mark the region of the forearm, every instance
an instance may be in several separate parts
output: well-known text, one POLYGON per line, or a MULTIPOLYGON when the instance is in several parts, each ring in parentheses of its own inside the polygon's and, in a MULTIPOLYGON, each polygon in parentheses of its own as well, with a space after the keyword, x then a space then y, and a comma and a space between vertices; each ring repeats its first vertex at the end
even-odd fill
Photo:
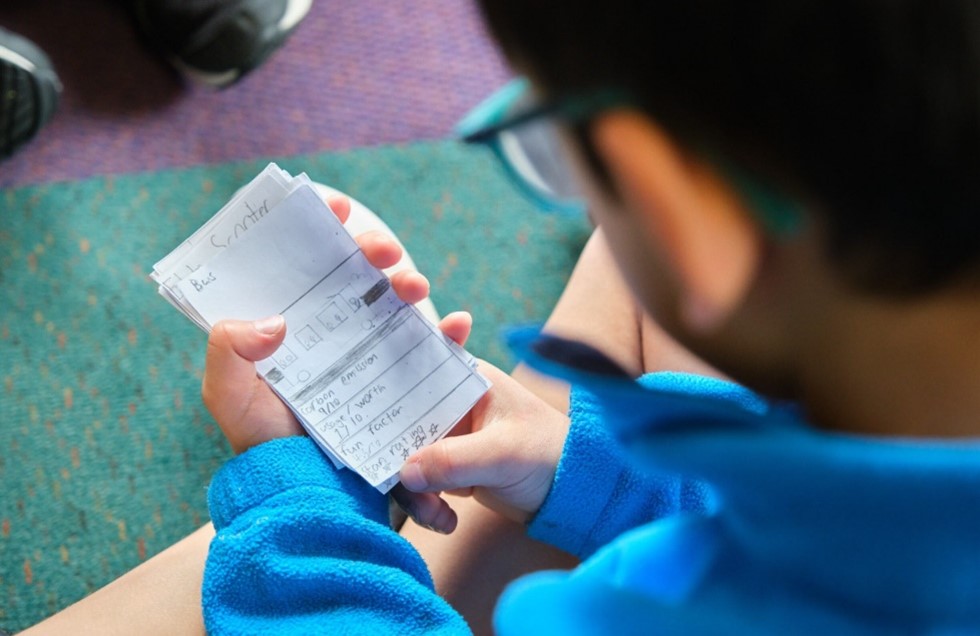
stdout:
POLYGON ((344 632, 353 629, 367 633, 469 633, 465 621, 435 594, 427 568, 415 550, 387 526, 387 500, 350 471, 335 471, 309 439, 296 437, 262 444, 230 462, 217 474, 209 492, 209 504, 217 533, 211 545, 205 570, 203 597, 205 623, 211 634, 253 633, 269 630, 283 633, 344 632))

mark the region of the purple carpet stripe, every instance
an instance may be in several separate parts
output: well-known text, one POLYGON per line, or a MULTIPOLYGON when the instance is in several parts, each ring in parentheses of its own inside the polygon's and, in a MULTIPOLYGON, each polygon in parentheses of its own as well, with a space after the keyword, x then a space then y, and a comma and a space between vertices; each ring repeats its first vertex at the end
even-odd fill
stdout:
POLYGON ((469 108, 507 80, 509 73, 495 45, 489 40, 472 0, 360 0, 353 2, 315 0, 311 12, 284 46, 263 66, 231 88, 220 92, 185 84, 140 41, 121 3, 95 0, 11 0, 0 4, 0 25, 32 39, 49 54, 65 86, 61 106, 51 123, 14 157, 0 164, 0 187, 160 169, 440 138, 450 135, 453 125, 469 108))

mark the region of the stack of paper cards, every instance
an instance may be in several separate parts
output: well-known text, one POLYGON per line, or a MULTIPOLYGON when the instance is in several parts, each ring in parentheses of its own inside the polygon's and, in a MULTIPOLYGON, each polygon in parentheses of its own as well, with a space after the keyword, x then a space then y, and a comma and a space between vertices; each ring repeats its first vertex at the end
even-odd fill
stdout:
POLYGON ((287 338, 273 356, 257 364, 257 371, 292 410, 308 433, 337 465, 351 468, 384 493, 397 482, 397 473, 410 454, 444 436, 489 388, 489 384, 475 369, 475 361, 466 351, 448 339, 415 308, 398 299, 386 275, 370 265, 351 236, 318 195, 312 182, 304 175, 294 178, 272 163, 186 241, 155 265, 151 276, 159 285, 159 293, 206 331, 222 319, 256 320, 281 313, 286 319, 287 338))

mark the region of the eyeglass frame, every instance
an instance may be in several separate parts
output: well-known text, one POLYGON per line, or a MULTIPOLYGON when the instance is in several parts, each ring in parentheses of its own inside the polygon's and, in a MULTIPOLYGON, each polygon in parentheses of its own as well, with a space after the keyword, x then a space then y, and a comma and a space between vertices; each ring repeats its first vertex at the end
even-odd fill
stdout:
MULTIPOLYGON (((492 150, 515 185, 542 209, 573 213, 585 212, 588 204, 583 200, 570 200, 548 195, 535 186, 514 164, 500 142, 500 134, 509 130, 546 117, 553 117, 571 125, 582 124, 611 108, 635 106, 635 102, 623 91, 608 89, 589 94, 571 95, 555 98, 536 104, 510 115, 506 113, 517 100, 529 92, 532 84, 525 78, 517 78, 498 90, 468 113, 456 126, 456 133, 464 143, 485 145, 492 150)), ((714 156, 711 163, 730 179, 737 192, 748 202, 750 211, 769 234, 776 236, 787 236, 795 234, 802 224, 803 216, 799 204, 762 183, 731 163, 714 156)))

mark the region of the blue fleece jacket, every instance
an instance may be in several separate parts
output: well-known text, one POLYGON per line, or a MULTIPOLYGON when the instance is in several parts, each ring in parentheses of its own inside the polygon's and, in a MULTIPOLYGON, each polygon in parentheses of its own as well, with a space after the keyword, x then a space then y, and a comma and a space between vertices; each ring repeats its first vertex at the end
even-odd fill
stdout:
MULTIPOLYGON (((829 434, 807 427, 792 408, 774 406, 732 383, 681 374, 656 374, 637 382, 538 363, 576 383, 572 404, 572 426, 552 489, 529 529, 530 534, 585 558, 575 571, 540 573, 515 582, 499 600, 495 624, 499 634, 734 634, 980 633, 980 442, 879 440, 829 434)), ((334 470, 308 439, 293 438, 266 443, 229 462, 214 478, 208 497, 217 533, 208 556, 203 593, 206 626, 215 634, 304 633, 469 633, 465 622, 435 593, 423 563, 411 547, 387 527, 386 500, 352 474, 334 470)))

